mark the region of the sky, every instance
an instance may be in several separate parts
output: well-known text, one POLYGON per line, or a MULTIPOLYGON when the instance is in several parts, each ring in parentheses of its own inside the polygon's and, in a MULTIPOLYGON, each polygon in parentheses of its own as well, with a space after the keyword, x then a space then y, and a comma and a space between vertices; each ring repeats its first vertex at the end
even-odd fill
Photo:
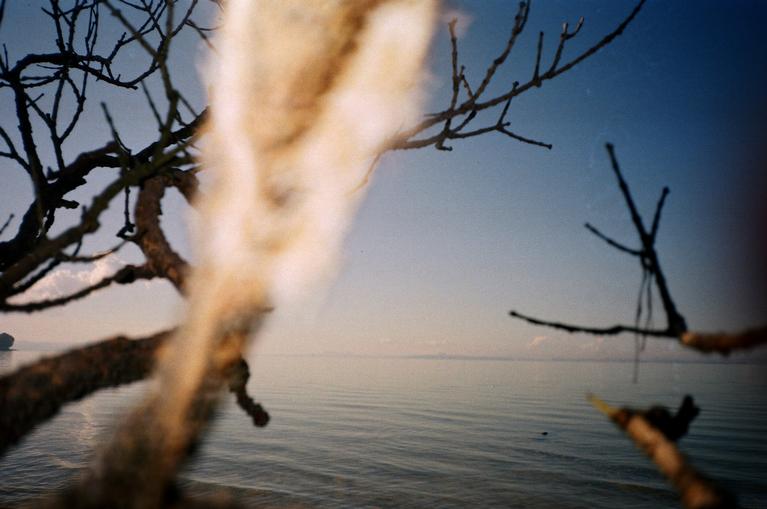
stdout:
MULTIPOLYGON (((426 149, 385 154, 345 244, 338 276, 331 284, 296 305, 277 310, 254 346, 258 354, 444 355, 528 358, 632 358, 633 338, 572 335, 530 325, 508 317, 509 309, 545 318, 596 326, 632 323, 641 273, 635 260, 605 245, 582 227, 587 221, 628 245, 638 245, 603 144, 612 142, 641 212, 650 217, 663 185, 671 187, 658 238, 658 252, 675 301, 693 330, 734 330, 767 322, 766 206, 767 42, 762 35, 767 3, 756 1, 686 3, 650 0, 624 34, 581 66, 514 100, 508 117, 517 133, 553 144, 553 150, 525 145, 497 134, 453 142, 451 152, 426 149)), ((158 282, 104 290, 74 305, 30 315, 0 314, 0 327, 21 341, 44 342, 63 347, 119 334, 146 334, 180 321, 183 305, 168 283, 158 282)), ((444 25, 453 15, 459 18, 459 55, 474 83, 502 48, 512 24, 517 3, 499 0, 452 1, 443 5, 442 27, 436 34, 429 63, 427 111, 444 109, 450 88, 450 45, 444 25)), ((544 62, 551 58, 561 23, 585 18, 584 27, 563 58, 591 45, 618 24, 633 7, 633 1, 534 1, 527 29, 498 78, 497 91, 531 76, 538 30, 545 30, 544 62)), ((154 127, 141 92, 118 97, 94 88, 86 123, 68 147, 70 156, 105 143, 108 135, 97 108, 99 99, 109 103, 123 136, 136 143, 152 137, 154 127)), ((13 58, 45 47, 38 2, 10 2, 0 34, 13 58)), ((204 103, 204 87, 199 77, 201 44, 189 37, 174 47, 174 69, 195 105, 204 103)), ((0 218, 25 209, 29 199, 29 186, 20 170, 2 162, 0 218)), ((42 296, 75 288, 112 269, 109 259, 86 273, 65 267, 37 291, 42 296)), ((164 204, 163 223, 181 252, 189 253, 183 201, 172 192, 164 204)), ((651 340, 644 355, 648 359, 701 359, 668 340, 651 340)), ((121 221, 117 206, 86 246, 93 249, 110 245, 121 221)), ((13 118, 7 93, 0 94, 0 118, 13 118)), ((121 260, 138 261, 135 251, 120 252, 121 260)), ((660 304, 656 302, 655 325, 664 325, 660 304)), ((108 177, 98 175, 90 192, 108 177)))

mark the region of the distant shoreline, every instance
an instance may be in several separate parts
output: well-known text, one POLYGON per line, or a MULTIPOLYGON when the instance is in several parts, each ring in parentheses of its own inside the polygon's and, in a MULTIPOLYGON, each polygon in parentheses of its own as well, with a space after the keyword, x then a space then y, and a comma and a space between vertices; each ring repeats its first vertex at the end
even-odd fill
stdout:
MULTIPOLYGON (((256 357, 271 358, 328 358, 361 359, 441 360, 448 361, 503 362, 567 362, 590 363, 632 363, 636 360, 632 358, 617 358, 613 359, 599 358, 531 358, 507 356, 432 354, 374 355, 337 352, 326 352, 322 353, 289 354, 274 353, 252 354, 256 357)), ((708 356, 698 359, 679 359, 639 358, 640 364, 714 364, 737 365, 767 365, 767 356, 756 354, 750 357, 739 355, 735 357, 728 357, 708 356)), ((67 345, 48 342, 16 341, 11 349, 7 350, 0 349, 0 352, 34 352, 50 354, 57 354, 87 345, 92 343, 82 343, 67 345)))
MULTIPOLYGON (((496 357, 490 356, 444 355, 373 355, 338 353, 320 353, 318 354, 260 354, 259 357, 298 358, 335 358, 358 359, 392 359, 415 360, 479 361, 484 362, 492 361, 503 362, 571 362, 614 363, 632 363, 636 361, 632 358, 614 359, 590 358, 552 358, 548 359, 536 358, 528 358, 505 356, 496 357)), ((767 358, 723 358, 689 359, 645 359, 640 358, 639 363, 650 363, 669 364, 673 363, 694 364, 727 364, 750 365, 762 365, 767 364, 767 358)))

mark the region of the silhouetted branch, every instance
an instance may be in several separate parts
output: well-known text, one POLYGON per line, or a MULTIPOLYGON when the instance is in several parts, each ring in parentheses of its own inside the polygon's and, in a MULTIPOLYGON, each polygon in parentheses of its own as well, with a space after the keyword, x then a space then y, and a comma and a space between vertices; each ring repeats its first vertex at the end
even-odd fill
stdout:
POLYGON ((555 55, 549 70, 550 71, 556 70, 562 55, 566 42, 576 36, 580 31, 585 21, 584 17, 580 17, 574 31, 572 32, 568 32, 568 28, 569 24, 567 22, 563 23, 562 30, 560 34, 560 38, 555 55))
POLYGON ((159 348, 169 335, 169 330, 145 338, 131 339, 120 336, 49 358, 43 359, 0 378, 0 433, 0 455, 38 424, 55 416, 64 404, 77 400, 100 389, 122 385, 146 378, 152 367, 159 348))
POLYGON ((497 130, 500 132, 511 138, 524 143, 532 145, 538 146, 549 149, 553 148, 552 144, 532 139, 515 133, 506 128, 510 123, 505 123, 497 130))
MULTIPOLYGON (((655 209, 652 222, 651 231, 647 231, 616 157, 613 145, 608 143, 606 147, 617 182, 631 216, 632 223, 641 243, 641 249, 632 249, 610 238, 589 223, 584 224, 587 229, 609 245, 623 252, 639 258, 643 276, 640 287, 635 326, 615 325, 607 327, 582 326, 538 318, 523 314, 514 310, 510 311, 509 315, 532 324, 544 326, 572 333, 583 333, 599 335, 616 335, 627 332, 636 334, 640 338, 651 337, 676 339, 686 346, 704 352, 715 352, 725 355, 736 349, 747 349, 767 343, 767 328, 757 328, 734 334, 718 333, 712 334, 689 331, 684 317, 680 314, 672 297, 659 261, 655 245, 663 207, 669 192, 668 187, 664 187, 655 209), (666 316, 667 324, 665 329, 649 329, 652 307, 652 286, 653 280, 658 291, 666 316), (646 298, 647 316, 645 327, 639 327, 643 310, 642 303, 646 298)), ((639 343, 638 351, 644 343, 639 343)))
POLYGON ((20 155, 15 145, 6 131, 0 126, 0 136, 5 142, 7 147, 7 151, 0 152, 0 157, 10 159, 14 161, 20 165, 23 169, 28 170, 28 164, 24 158, 20 155))
POLYGON ((677 338, 667 330, 645 329, 627 325, 615 325, 607 327, 594 327, 582 326, 547 320, 536 318, 511 310, 509 315, 535 325, 539 325, 572 333, 584 333, 596 335, 617 335, 626 332, 655 337, 664 338, 677 338))
POLYGON ((179 254, 174 251, 167 240, 161 227, 159 218, 162 213, 161 202, 167 185, 176 185, 187 191, 181 193, 188 198, 193 194, 197 186, 196 178, 193 174, 178 170, 172 174, 176 177, 166 174, 147 179, 140 191, 135 207, 135 219, 138 230, 134 241, 146 256, 148 266, 158 274, 167 279, 181 292, 183 288, 183 277, 187 269, 188 264, 179 254))
MULTIPOLYGON (((176 0, 119 2, 126 12, 122 13, 107 1, 74 0, 64 8, 58 0, 50 0, 49 7, 42 10, 52 22, 56 32, 55 47, 52 51, 27 54, 12 64, 5 52, 0 60, 0 86, 11 90, 18 122, 19 151, 10 133, 0 126, 0 135, 6 147, 0 155, 15 162, 29 175, 33 185, 34 198, 24 214, 13 237, 0 243, 0 301, 23 292, 29 286, 21 282, 56 265, 47 262, 67 258, 64 250, 98 228, 101 214, 117 194, 124 193, 127 204, 131 187, 140 186, 144 179, 173 167, 190 164, 192 158, 187 148, 190 139, 201 123, 204 113, 182 122, 178 103, 193 112, 192 106, 173 85, 166 63, 170 41, 185 27, 190 27, 198 1, 186 2, 176 25, 171 20, 176 0), (158 139, 140 150, 132 150, 121 141, 113 121, 107 117, 114 140, 99 149, 82 152, 72 162, 66 163, 62 144, 74 132, 86 104, 89 79, 119 88, 132 89, 144 84, 144 80, 156 72, 160 74, 167 101, 167 112, 161 120, 158 139), (95 168, 120 168, 120 176, 95 196, 90 206, 84 209, 80 223, 68 228, 51 240, 47 235, 60 209, 75 208, 80 204, 64 196, 86 184, 87 177, 95 168), (151 57, 135 76, 124 78, 116 69, 118 60, 128 46, 143 46, 151 57), (99 12, 105 8, 113 10, 122 24, 130 28, 111 45, 103 40, 96 46, 97 35, 101 32, 99 12), (55 160, 45 173, 37 147, 46 139, 31 128, 30 115, 38 117, 55 160)), ((120 233, 127 238, 132 226, 130 218, 126 216, 126 226, 120 233)), ((157 112, 157 104, 150 104, 150 110, 157 112)))
POLYGON ((140 165, 130 172, 125 173, 110 184, 93 198, 90 206, 83 211, 81 222, 65 230, 56 237, 38 246, 6 270, 0 276, 0 298, 13 294, 13 286, 29 274, 48 259, 57 255, 68 246, 80 241, 84 236, 97 230, 99 226, 98 219, 102 212, 106 210, 112 199, 120 193, 126 185, 136 185, 144 178, 164 167, 175 158, 175 154, 181 148, 175 148, 149 163, 140 165))
POLYGON ((617 249, 633 256, 642 256, 642 251, 635 249, 629 248, 621 244, 609 237, 604 234, 595 227, 589 223, 585 223, 585 228, 608 244, 617 249))
POLYGON ((250 416, 255 426, 259 427, 263 427, 268 424, 270 417, 261 405, 257 403, 247 394, 246 387, 250 374, 249 366, 244 359, 241 359, 233 365, 229 374, 229 391, 235 394, 237 403, 244 412, 250 416))
POLYGON ((85 256, 79 255, 72 255, 62 254, 58 258, 67 263, 90 263, 106 257, 117 252, 125 245, 127 241, 123 240, 113 247, 104 251, 85 256))
MULTIPOLYGON (((179 21, 173 19, 176 1, 76 0, 72 8, 62 9, 57 0, 51 0, 51 9, 45 11, 55 24, 57 52, 28 55, 10 66, 7 56, 0 63, 0 85, 13 91, 19 121, 22 151, 17 149, 12 138, 0 127, 0 136, 7 147, 0 156, 17 163, 31 178, 35 193, 14 238, 0 245, 0 310, 31 311, 68 303, 113 283, 126 284, 140 278, 163 277, 183 291, 187 263, 171 247, 161 227, 162 201, 166 187, 175 187, 189 200, 198 187, 193 166, 193 137, 203 118, 173 85, 167 61, 170 42, 184 26, 193 29, 207 45, 206 31, 190 18, 198 1, 192 0, 179 21), (115 274, 69 296, 26 304, 9 304, 6 298, 26 291, 61 262, 93 262, 124 245, 88 257, 77 254, 85 236, 99 229, 101 215, 119 194, 125 193, 125 227, 120 234, 140 248, 146 260, 145 265, 121 267, 115 274), (124 144, 106 106, 104 111, 113 140, 66 163, 61 146, 74 130, 86 102, 86 84, 93 79, 128 90, 141 87, 158 130, 157 140, 137 152, 124 144), (64 196, 82 186, 95 168, 119 169, 119 174, 84 207, 80 222, 49 239, 48 234, 58 209, 80 206, 64 196), (99 5, 104 5, 126 30, 106 54, 95 53, 99 5), (141 46, 151 58, 137 75, 124 79, 115 69, 115 59, 128 45, 141 46), (46 173, 29 120, 30 112, 45 124, 56 162, 46 173), (166 101, 164 113, 145 84, 145 78, 159 73, 166 101), (73 46, 77 16, 88 14, 84 53, 73 46), (54 87, 52 109, 47 111, 36 90, 54 87), (66 120, 58 115, 66 94, 70 94, 74 113, 66 120), (130 187, 139 187, 132 223, 129 212, 130 187), (180 106, 191 112, 193 121, 182 120, 180 106), (68 77, 73 70, 83 73, 80 82, 68 77), (32 69, 52 71, 42 76, 27 74, 32 69), (137 12, 143 16, 137 23, 125 12, 137 12), (74 244, 74 254, 63 253, 74 244)), ((184 504, 167 496, 179 467, 198 442, 222 389, 228 386, 242 408, 258 427, 266 424, 270 416, 245 391, 250 369, 240 355, 248 336, 259 325, 266 308, 234 309, 227 301, 225 311, 216 314, 202 366, 194 379, 178 380, 192 389, 189 401, 168 401, 168 394, 154 394, 128 418, 103 456, 101 466, 84 477, 82 482, 51 503, 63 507, 130 503, 139 508, 163 501, 184 504), (145 424, 161 422, 171 404, 183 409, 172 416, 181 416, 173 436, 145 424)), ((115 386, 147 377, 169 332, 133 341, 120 337, 39 362, 0 379, 0 441, 0 453, 42 421, 54 416, 63 405, 105 387, 115 386)), ((544 34, 540 31, 532 79, 497 95, 484 97, 499 68, 506 62, 528 20, 530 2, 520 3, 509 38, 497 58, 488 66, 479 84, 473 89, 460 62, 454 20, 450 24, 452 87, 449 106, 395 139, 387 149, 409 149, 430 146, 450 151, 445 142, 497 132, 521 142, 551 149, 552 145, 517 134, 506 119, 512 99, 571 69, 618 37, 642 8, 645 0, 640 0, 625 20, 597 43, 560 67, 564 46, 582 29, 583 17, 572 33, 565 22, 551 66, 546 71, 542 63, 544 34), (479 113, 503 105, 497 123, 481 127, 469 127, 479 113), (428 129, 442 129, 429 136, 428 129)), ((618 325, 607 328, 590 328, 540 320, 511 311, 511 315, 529 322, 574 332, 610 335, 628 332, 659 337, 675 337, 686 328, 671 299, 660 292, 669 318, 669 329, 659 330, 618 325)), ((635 225, 642 241, 642 250, 628 249, 587 224, 591 232, 612 246, 638 257, 659 285, 665 285, 653 246, 667 192, 664 188, 648 235, 640 219, 635 225)), ((635 208, 610 146, 608 150, 629 208, 635 208)), ((690 343, 721 344, 730 343, 692 338, 690 343)), ((756 331, 757 341, 763 341, 764 331, 756 331)), ((746 341, 754 342, 754 331, 749 331, 746 341)), ((5 2, 0 0, 0 24, 5 2)))
MULTIPOLYGON (((0 377, 0 422, 0 455, 40 424, 54 417, 65 404, 78 400, 102 389, 124 385, 145 379, 151 372, 173 330, 167 330, 146 337, 133 339, 120 336, 82 347, 51 357, 41 359, 12 373, 0 377)), ((245 387, 250 374, 247 362, 241 357, 232 363, 232 368, 223 375, 229 380, 230 391, 235 394, 238 404, 251 418, 255 426, 264 427, 269 421, 269 414, 247 394, 245 387)))
POLYGON ((497 71, 507 60, 518 38, 525 29, 530 9, 530 2, 521 2, 517 11, 511 33, 501 53, 488 66, 480 83, 473 91, 466 78, 463 66, 459 66, 457 60, 458 54, 456 37, 450 27, 453 87, 449 105, 445 110, 429 115, 427 119, 415 126, 403 132, 389 144, 389 149, 400 150, 415 149, 430 146, 443 150, 450 149, 443 144, 448 140, 466 138, 484 134, 488 132, 497 131, 519 141, 551 149, 551 144, 540 142, 494 126, 485 127, 463 132, 462 131, 479 113, 505 103, 518 96, 570 70, 609 44, 622 33, 638 14, 646 1, 641 0, 619 25, 595 44, 565 64, 559 65, 566 43, 579 33, 584 21, 581 17, 574 32, 568 32, 566 22, 563 26, 558 46, 551 66, 545 72, 541 72, 543 32, 539 32, 536 56, 536 64, 531 79, 521 85, 515 81, 511 89, 487 99, 484 96, 497 71), (457 82, 463 84, 467 96, 463 102, 458 102, 458 91, 457 82), (442 129, 435 134, 419 137, 437 125, 443 125, 442 129), (452 128, 453 120, 460 117, 464 118, 456 128, 452 128))
MULTIPOLYGON (((62 263, 62 259, 59 257, 55 257, 48 260, 47 264, 21 282, 14 286, 9 296, 13 296, 24 293, 46 276, 54 269, 62 263)), ((75 255, 78 251, 81 244, 78 244, 75 249, 75 255)))
MULTIPOLYGON (((146 401, 125 417, 98 463, 72 488, 58 499, 61 506, 67 498, 92 501, 93 507, 157 507, 161 505, 181 465, 194 451, 211 416, 223 388, 230 384, 229 376, 241 360, 242 347, 247 335, 245 331, 253 331, 260 320, 244 320, 239 316, 232 323, 224 320, 213 345, 209 349, 212 355, 207 361, 198 379, 178 381, 188 387, 192 398, 177 417, 169 408, 178 401, 167 401, 171 395, 162 392, 150 394, 146 401), (173 424, 173 430, 166 429, 169 419, 173 424), (147 423, 162 423, 162 427, 157 427, 147 423)), ((265 415, 250 414, 256 424, 267 419, 265 415)), ((168 351, 166 355, 177 357, 179 352, 168 351)), ((171 342, 167 348, 171 350, 180 346, 171 342)))
MULTIPOLYGON (((666 315, 668 330, 676 336, 687 330, 686 321, 678 311, 669 291, 655 248, 655 236, 647 232, 643 221, 634 201, 627 183, 623 176, 612 144, 608 143, 606 146, 613 171, 617 178, 619 187, 624 197, 626 204, 629 209, 632 221, 642 246, 640 261, 643 270, 654 279, 666 315)), ((658 223, 662 207, 669 190, 665 187, 658 204, 653 222, 653 230, 657 235, 658 223)))
POLYGON ((651 240, 654 241, 656 237, 660 221, 662 210, 666 199, 670 191, 668 187, 664 187, 662 191, 661 195, 657 204, 653 219, 650 235, 651 240))
MULTIPOLYGON (((177 154, 181 152, 203 118, 204 112, 192 123, 171 133, 167 141, 152 143, 130 159, 130 164, 134 165, 130 172, 125 172, 94 197, 90 206, 83 211, 81 222, 66 230, 53 239, 49 239, 23 254, 15 263, 7 268, 0 276, 0 297, 13 294, 12 286, 26 276, 51 257, 55 257, 66 247, 81 240, 84 235, 94 232, 98 227, 98 218, 114 197, 118 195, 126 186, 137 185, 145 178, 158 172, 179 161, 177 154), (171 142, 177 144, 167 151, 163 151, 171 142)), ((20 246, 15 245, 12 250, 21 255, 20 246)))
POLYGON ((14 214, 10 214, 8 218, 4 224, 0 227, 0 235, 2 235, 10 224, 12 220, 13 220, 15 216, 14 214))
POLYGON ((118 270, 113 275, 105 277, 97 282, 71 294, 65 296, 33 302, 16 304, 7 302, 0 303, 0 311, 20 312, 24 312, 28 313, 40 311, 54 307, 61 306, 83 298, 98 290, 108 287, 114 283, 121 284, 130 284, 138 280, 149 280, 157 277, 156 272, 147 266, 141 266, 127 265, 118 270))
POLYGON ((492 80, 498 68, 504 64, 511 52, 520 34, 523 32, 529 17, 531 1, 523 2, 519 2, 519 7, 514 19, 514 24, 505 46, 499 56, 488 67, 482 80, 473 96, 475 99, 482 95, 492 80))
POLYGON ((681 496, 682 502, 687 509, 720 509, 737 507, 737 503, 732 495, 717 486, 709 479, 695 469, 667 436, 664 430, 654 426, 649 418, 654 410, 642 412, 626 408, 616 408, 607 404, 595 396, 590 396, 589 399, 596 408, 607 416, 630 437, 637 447, 644 451, 674 486, 681 496))

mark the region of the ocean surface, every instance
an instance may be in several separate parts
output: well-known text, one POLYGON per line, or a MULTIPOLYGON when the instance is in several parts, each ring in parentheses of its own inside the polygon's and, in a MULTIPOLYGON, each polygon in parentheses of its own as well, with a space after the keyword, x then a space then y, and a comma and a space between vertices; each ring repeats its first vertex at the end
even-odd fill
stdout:
MULTIPOLYGON (((674 407, 690 392, 703 410, 680 445, 697 467, 735 493, 744 507, 767 508, 767 366, 736 364, 641 363, 639 383, 632 383, 632 363, 505 361, 431 359, 310 357, 261 357, 252 360, 249 390, 273 416, 267 429, 255 429, 228 394, 201 449, 182 474, 183 485, 196 494, 228 490, 252 507, 305 507, 338 508, 408 507, 643 508, 679 507, 676 494, 640 451, 586 401, 585 395, 591 391, 612 404, 641 406, 656 403, 674 407)), ((77 477, 118 418, 143 391, 144 383, 108 391, 67 406, 57 418, 42 426, 0 459, 0 505, 8 505, 63 486, 77 477)), ((0 374, 42 355, 37 352, 0 352, 0 374)))

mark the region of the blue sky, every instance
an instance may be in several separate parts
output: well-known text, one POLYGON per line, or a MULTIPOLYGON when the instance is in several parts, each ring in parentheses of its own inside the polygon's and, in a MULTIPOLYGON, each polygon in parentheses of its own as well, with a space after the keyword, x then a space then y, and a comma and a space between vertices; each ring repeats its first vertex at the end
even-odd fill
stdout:
MULTIPOLYGON (((554 144, 552 151, 493 135, 454 142, 451 153, 427 149, 386 154, 345 246, 341 272, 331 287, 301 306, 278 311, 256 348, 265 353, 447 354, 531 357, 630 357, 634 347, 630 337, 604 339, 565 335, 512 320, 507 313, 512 308, 538 316, 594 325, 632 322, 640 275, 636 261, 604 245, 582 227, 586 221, 628 244, 636 244, 630 221, 610 169, 604 143, 612 142, 641 210, 649 216, 664 184, 671 188, 657 245, 677 305, 694 329, 734 329, 763 322, 767 314, 766 251, 761 239, 765 226, 765 129, 767 125, 767 43, 762 35, 767 8, 764 2, 650 2, 622 36, 583 65, 514 101, 508 118, 518 133, 554 144)), ((0 326, 22 339, 68 343, 98 339, 116 333, 147 333, 175 322, 181 305, 168 284, 160 283, 104 291, 67 308, 28 316, 0 316, 0 326)), ((593 43, 615 26, 633 8, 633 2, 615 1, 534 1, 528 27, 498 80, 499 89, 531 76, 537 31, 545 30, 544 61, 551 58, 561 23, 585 16, 585 25, 564 58, 593 43)), ((514 18, 515 1, 450 1, 444 9, 460 12, 467 29, 459 41, 461 59, 475 80, 502 47, 514 18)), ((34 2, 11 3, 0 36, 19 53, 40 43, 39 33, 31 40, 34 2)), ((443 109, 449 84, 449 42, 444 28, 435 37, 430 64, 431 110, 443 109)), ((113 104, 126 136, 138 141, 151 134, 151 120, 140 92, 113 104)), ((178 70, 198 103, 204 97, 195 70, 197 43, 190 39, 177 45, 178 70)), ((23 177, 4 170, 0 214, 21 210, 29 196, 23 177)), ((103 123, 95 112, 71 147, 72 153, 106 142, 103 123)), ((164 218, 178 245, 186 245, 180 198, 170 196, 164 218)), ((651 342, 647 357, 667 357, 681 355, 671 342, 651 342)), ((0 111, 8 119, 8 97, 0 95, 0 111)), ((101 234, 92 240, 93 247, 112 242, 101 234)))

